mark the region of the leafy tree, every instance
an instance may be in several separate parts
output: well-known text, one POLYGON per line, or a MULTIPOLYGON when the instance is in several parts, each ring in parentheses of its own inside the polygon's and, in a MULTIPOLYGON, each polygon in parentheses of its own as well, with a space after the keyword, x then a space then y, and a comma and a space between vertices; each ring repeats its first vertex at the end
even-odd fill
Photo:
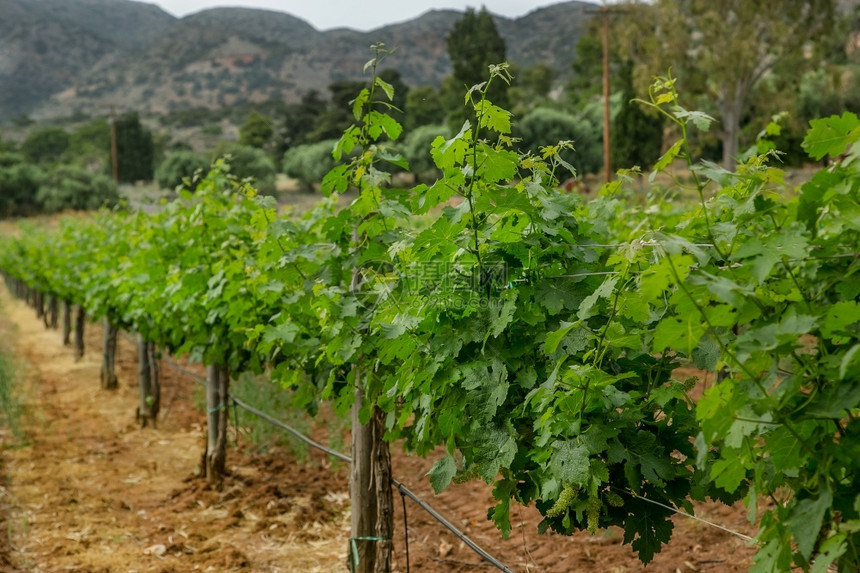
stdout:
POLYGON ((321 115, 325 113, 327 105, 316 90, 311 90, 302 96, 301 101, 288 107, 285 113, 285 126, 280 145, 280 151, 285 151, 292 147, 306 143, 310 134, 314 131, 321 115))
POLYGON ((651 70, 672 68, 674 75, 683 79, 682 93, 701 93, 707 96, 718 110, 721 125, 720 136, 723 147, 723 165, 730 170, 738 157, 741 124, 749 106, 751 93, 763 77, 778 66, 787 67, 796 78, 798 70, 813 63, 804 53, 804 46, 827 29, 833 15, 833 0, 764 0, 756 3, 740 0, 661 0, 654 5, 656 39, 646 53, 651 70))
POLYGON ((22 155, 23 154, 12 152, 0 152, 0 167, 10 167, 18 164, 27 162, 27 158, 22 155))
POLYGON ((612 118, 611 143, 612 163, 617 169, 638 166, 644 169, 650 168, 660 157, 662 150, 663 131, 665 122, 661 115, 646 112, 640 103, 632 101, 636 96, 633 90, 632 77, 632 69, 630 65, 623 67, 622 72, 627 88, 621 92, 621 100, 619 112, 612 118))
POLYGON ((159 166, 155 173, 155 178, 157 182, 162 189, 174 189, 183 184, 184 180, 189 179, 191 184, 188 186, 192 191, 196 186, 193 180, 195 173, 200 172, 205 172, 209 167, 209 161, 202 156, 192 151, 184 150, 170 153, 159 166))
POLYGON ((795 108, 799 116, 807 121, 841 113, 843 108, 838 85, 839 78, 834 78, 835 69, 831 71, 822 68, 804 74, 800 82, 796 95, 795 108))
POLYGON ((49 164, 58 162, 69 147, 70 141, 70 136, 66 131, 58 127, 45 127, 33 131, 26 139, 21 146, 21 151, 31 162, 39 164, 49 164))
POLYGON ((153 179, 154 152, 154 145, 151 132, 143 126, 137 113, 128 113, 117 119, 116 124, 117 151, 119 180, 124 182, 149 181, 153 179))
POLYGON ((534 96, 542 98, 548 96, 555 79, 555 73, 553 69, 545 63, 542 62, 530 67, 523 69, 518 84, 528 89, 534 96))
POLYGON ((438 124, 445 114, 445 109, 442 104, 440 91, 432 86, 423 86, 410 90, 406 98, 405 105, 405 129, 412 130, 425 125, 438 124))
POLYGON ((276 168, 273 162, 266 153, 259 149, 239 144, 227 146, 219 155, 230 156, 228 163, 230 167, 230 173, 241 179, 249 178, 253 180, 254 185, 260 193, 271 195, 276 192, 276 168))
POLYGON ((239 143, 248 146, 263 149, 269 144, 274 134, 273 124, 272 119, 254 110, 252 110, 239 130, 239 143))
POLYGON ((516 115, 524 115, 534 108, 545 104, 551 90, 555 75, 554 69, 543 63, 539 63, 533 66, 522 68, 512 65, 512 75, 514 79, 508 93, 512 112, 516 115))
POLYGON ((9 154, 0 154, 0 217, 27 215, 31 214, 37 210, 38 206, 36 195, 45 175, 43 171, 34 165, 23 161, 5 164, 6 160, 12 159, 9 154))
POLYGON ((310 143, 339 138, 343 131, 354 122, 350 103, 354 98, 365 87, 365 82, 350 80, 341 80, 332 83, 329 87, 331 99, 327 106, 326 111, 318 116, 316 127, 305 139, 310 143))
MULTIPOLYGON (((462 91, 482 82, 487 78, 489 66, 502 63, 506 60, 506 42, 498 31, 490 13, 483 6, 479 13, 468 7, 462 19, 456 22, 447 36, 447 45, 449 57, 452 63, 455 89, 460 96, 460 105, 448 109, 452 116, 450 123, 457 124, 456 129, 470 116, 470 111, 462 103, 462 91)), ((491 84, 487 97, 492 103, 505 108, 509 105, 506 82, 500 78, 491 84)))
POLYGON ((36 196, 37 201, 45 212, 56 212, 68 209, 79 210, 92 210, 107 206, 113 206, 119 203, 119 196, 115 182, 110 178, 104 175, 91 173, 81 168, 70 166, 59 166, 48 173, 38 190, 36 196))
POLYGON ((73 162, 94 172, 107 172, 110 165, 110 127, 106 119, 97 119, 84 125, 72 132, 69 145, 66 154, 67 158, 73 162))

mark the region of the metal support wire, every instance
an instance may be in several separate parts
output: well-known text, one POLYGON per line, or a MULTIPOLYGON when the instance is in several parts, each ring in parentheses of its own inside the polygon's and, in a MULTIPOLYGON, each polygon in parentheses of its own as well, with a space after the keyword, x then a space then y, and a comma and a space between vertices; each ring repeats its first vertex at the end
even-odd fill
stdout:
POLYGON ((399 491, 411 499, 468 546, 476 553, 498 569, 507 573, 514 573, 511 569, 490 555, 482 549, 446 519, 438 513, 429 505, 403 485, 402 483, 392 479, 392 481, 399 491))
MULTIPOLYGON (((392 482, 402 496, 408 497, 476 553, 489 563, 505 573, 515 573, 500 561, 485 551, 455 526, 409 489, 401 482, 392 478, 392 482)), ((283 430, 311 446, 343 461, 349 463, 353 462, 350 457, 342 453, 322 445, 292 427, 230 395, 229 397, 237 406, 283 430)), ((206 383, 204 379, 182 367, 172 360, 162 357, 163 361, 179 372, 202 384, 206 383)))
POLYGON ((641 496, 630 490, 619 490, 626 494, 646 502, 659 506, 679 515, 692 519, 734 535, 748 542, 754 542, 754 538, 739 532, 730 529, 724 526, 719 525, 694 515, 678 509, 671 506, 655 500, 641 496))

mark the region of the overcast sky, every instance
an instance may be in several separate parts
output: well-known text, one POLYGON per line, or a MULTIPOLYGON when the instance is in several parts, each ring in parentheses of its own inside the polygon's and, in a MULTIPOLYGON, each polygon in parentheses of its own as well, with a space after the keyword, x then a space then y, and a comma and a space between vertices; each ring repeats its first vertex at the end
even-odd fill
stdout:
POLYGON ((391 23, 405 21, 418 16, 431 9, 449 8, 463 10, 468 6, 479 9, 483 3, 491 12, 510 17, 519 17, 539 7, 559 3, 559 0, 488 0, 482 1, 454 0, 143 0, 155 3, 166 11, 178 16, 183 16, 216 6, 238 6, 262 8, 286 12, 305 20, 319 30, 343 27, 366 31, 391 23))

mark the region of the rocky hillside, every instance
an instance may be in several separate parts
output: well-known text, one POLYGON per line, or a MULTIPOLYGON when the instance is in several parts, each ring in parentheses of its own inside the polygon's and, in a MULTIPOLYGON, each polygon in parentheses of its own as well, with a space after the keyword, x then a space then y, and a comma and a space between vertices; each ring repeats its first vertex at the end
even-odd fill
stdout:
MULTIPOLYGON (((273 99, 294 100, 310 89, 324 91, 333 80, 359 78, 371 44, 381 42, 397 49, 386 65, 398 68, 409 85, 438 84, 450 71, 445 38, 452 25, 463 15, 453 10, 431 11, 414 20, 365 32, 343 29, 320 32, 304 21, 284 13, 238 8, 210 9, 178 20, 154 5, 124 0, 0 0, 0 121, 24 114, 39 118, 68 116, 76 113, 103 114, 110 107, 156 113, 199 106, 216 107, 273 99)), ((536 10, 518 19, 497 18, 497 27, 508 42, 508 60, 524 66, 546 61, 562 75, 569 69, 577 41, 593 5, 571 1, 536 10)))

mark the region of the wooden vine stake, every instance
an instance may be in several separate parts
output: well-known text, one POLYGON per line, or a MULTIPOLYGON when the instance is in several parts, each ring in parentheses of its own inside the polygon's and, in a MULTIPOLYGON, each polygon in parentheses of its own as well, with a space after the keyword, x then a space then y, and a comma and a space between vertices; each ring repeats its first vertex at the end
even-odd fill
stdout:
POLYGON ((356 382, 355 399, 352 410, 352 467, 350 479, 351 519, 351 536, 348 559, 351 570, 357 573, 389 573, 392 549, 393 521, 393 504, 390 451, 388 443, 384 441, 384 413, 374 406, 371 418, 367 424, 362 424, 359 416, 365 397, 360 385, 360 372, 356 370, 355 375, 356 382))
POLYGON ((101 371, 101 388, 108 390, 112 390, 118 388, 118 382, 115 369, 118 330, 106 316, 104 319, 104 342, 103 361, 101 371))
POLYGON ((52 294, 49 299, 48 308, 49 306, 48 315, 48 326, 53 329, 58 329, 59 301, 57 297, 52 294))
MULTIPOLYGON (((350 479, 351 521, 351 535, 348 558, 350 570, 356 573, 389 573, 392 548, 393 522, 393 499, 391 487, 391 463, 388 443, 384 441, 384 414, 374 406, 370 419, 366 425, 361 422, 360 415, 365 399, 360 370, 354 366, 355 399, 352 409, 352 465, 350 479)), ((354 268, 350 290, 354 293, 360 283, 360 271, 354 268)))
POLYGON ((216 364, 207 366, 207 389, 206 393, 207 403, 207 445, 203 461, 203 466, 207 480, 213 484, 220 485, 226 472, 226 459, 227 431, 229 416, 229 370, 216 364))
POLYGON ((65 300, 63 303, 62 332, 62 342, 64 346, 69 346, 71 343, 71 304, 65 300))
MULTIPOLYGON (((36 317, 41 319, 46 320, 44 294, 40 291, 34 291, 34 296, 33 300, 36 313, 36 317)), ((47 327, 47 322, 45 324, 47 327)))
POLYGON ((79 360, 84 356, 85 347, 84 334, 86 314, 83 306, 78 304, 76 308, 75 323, 74 352, 75 358, 79 360))
POLYGON ((137 418, 141 427, 146 427, 151 423, 155 428, 160 405, 160 381, 155 344, 146 341, 142 335, 138 334, 139 387, 140 402, 137 411, 137 418))

